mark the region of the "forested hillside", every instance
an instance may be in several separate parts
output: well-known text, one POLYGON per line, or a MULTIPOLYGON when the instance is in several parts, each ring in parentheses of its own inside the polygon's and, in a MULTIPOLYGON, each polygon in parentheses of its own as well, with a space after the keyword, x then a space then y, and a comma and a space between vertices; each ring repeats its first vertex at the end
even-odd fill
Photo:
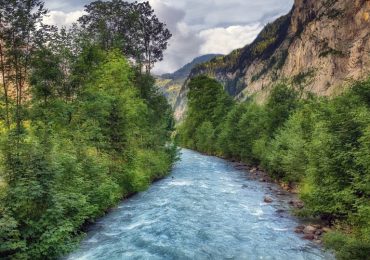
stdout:
POLYGON ((274 179, 282 182, 291 187, 298 185, 300 196, 306 206, 296 214, 320 219, 332 227, 333 231, 325 235, 324 242, 328 248, 335 249, 338 259, 368 259, 370 248, 370 174, 369 167, 370 145, 369 141, 370 117, 370 81, 356 82, 349 90, 335 98, 322 98, 309 93, 300 93, 289 85, 279 84, 274 87, 265 103, 261 105, 252 99, 242 103, 236 103, 225 93, 221 84, 205 76, 200 76, 190 80, 188 93, 189 107, 187 115, 183 123, 179 126, 178 133, 179 142, 183 146, 206 153, 240 161, 263 168, 274 179))
MULTIPOLYGON (((219 81, 228 93, 237 99, 244 100, 252 96, 257 96, 258 102, 264 102, 277 81, 291 83, 302 89, 323 96, 338 95, 355 80, 365 79, 370 72, 370 60, 368 54, 370 50, 370 2, 366 0, 295 0, 292 10, 286 15, 267 25, 252 43, 227 55, 202 64, 192 70, 190 78, 204 74, 219 81)), ((181 118, 186 108, 186 93, 188 89, 185 85, 177 98, 176 117, 181 118)))
POLYGON ((147 188, 151 182, 168 174, 176 155, 176 148, 172 147, 170 137, 173 125, 171 109, 164 97, 157 92, 150 70, 156 61, 161 60, 171 34, 155 15, 149 3, 128 3, 120 1, 104 2, 93 2, 86 7, 86 14, 70 29, 61 29, 43 24, 43 19, 47 14, 42 1, 36 0, 1 1, 0 8, 0 77, 2 89, 0 103, 0 259, 54 259, 70 251, 84 234, 83 227, 101 216, 123 198, 147 188))
MULTIPOLYGON (((146 189, 155 181, 167 176, 178 158, 177 143, 184 147, 256 167, 284 186, 298 191, 302 206, 293 213, 326 226, 312 231, 311 239, 334 251, 337 259, 360 260, 369 259, 370 251, 370 0, 295 0, 292 10, 286 15, 267 25, 252 43, 225 56, 211 54, 197 58, 174 73, 155 78, 151 74, 155 64, 163 60, 172 34, 158 17, 149 2, 114 0, 92 2, 86 5, 82 16, 72 26, 59 28, 46 23, 49 12, 42 0, 2 0, 0 4, 0 259, 58 259, 70 256, 92 224, 116 207, 120 201, 146 189)), ((170 177, 128 201, 108 218, 103 218, 98 234, 84 251, 75 253, 92 259, 129 258, 213 259, 246 257, 257 258, 324 258, 331 255, 293 232, 292 228, 299 220, 288 215, 278 215, 289 207, 287 201, 264 200, 263 196, 277 187, 247 178, 242 170, 232 168, 227 161, 202 155, 192 151, 185 151, 181 165, 177 165, 170 177)), ((177 39, 192 39, 193 32, 204 43, 225 32, 230 36, 236 33, 216 26, 234 24, 236 20, 224 21, 218 12, 206 17, 196 8, 195 17, 168 1, 149 1, 159 8, 158 14, 173 22, 170 28, 176 28, 177 39), (207 19, 212 21, 211 25, 204 24, 207 19)), ((224 8, 231 3, 225 0, 211 2, 224 8)), ((230 26, 238 31, 245 26, 230 26)))
POLYGON ((168 101, 173 108, 177 107, 176 103, 179 94, 190 74, 192 69, 193 69, 200 64, 211 60, 222 55, 212 54, 207 54, 209 55, 204 55, 196 58, 192 61, 173 73, 164 74, 160 76, 156 76, 156 84, 161 92, 165 95, 168 101))
POLYGON ((264 170, 273 179, 290 188, 298 187, 299 195, 305 206, 295 214, 320 220, 329 225, 332 231, 324 235, 324 243, 327 248, 334 249, 338 259, 369 259, 370 247, 370 145, 369 141, 370 117, 370 82, 367 78, 370 74, 369 52, 370 48, 369 27, 370 1, 356 1, 338 0, 328 1, 296 0, 290 13, 267 25, 251 44, 226 56, 217 58, 193 68, 188 80, 189 84, 183 86, 177 99, 176 118, 184 120, 178 127, 178 138, 181 145, 205 153, 243 162, 264 170))

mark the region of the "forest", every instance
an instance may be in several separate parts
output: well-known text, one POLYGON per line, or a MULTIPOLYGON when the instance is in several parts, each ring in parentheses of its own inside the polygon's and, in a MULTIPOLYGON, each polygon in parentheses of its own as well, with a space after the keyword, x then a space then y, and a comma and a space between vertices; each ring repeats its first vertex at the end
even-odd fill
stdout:
POLYGON ((150 72, 154 64, 162 58, 171 34, 163 23, 157 18, 148 2, 138 3, 129 3, 118 0, 107 2, 96 1, 86 6, 86 14, 70 28, 58 28, 42 23, 48 12, 40 0, 0 1, 0 82, 1 86, 0 109, 0 259, 55 259, 73 249, 83 236, 85 227, 107 212, 122 199, 147 188, 150 183, 167 175, 176 157, 176 147, 171 144, 171 133, 173 129, 172 111, 164 97, 158 93, 150 72))
POLYGON ((326 234, 324 238, 325 246, 335 250, 337 259, 367 259, 370 251, 370 126, 370 80, 355 82, 348 90, 336 97, 318 97, 295 87, 293 84, 281 83, 275 86, 264 104, 260 104, 251 98, 242 103, 235 102, 225 93, 223 86, 213 79, 203 76, 199 76, 190 80, 188 98, 189 106, 186 119, 178 128, 177 138, 181 146, 197 150, 204 153, 244 162, 264 169, 273 178, 291 186, 298 185, 300 196, 306 207, 294 213, 300 216, 318 218, 330 225, 333 231, 326 234))
MULTIPOLYGON (((224 73, 228 69, 236 68, 242 71, 248 58, 268 60, 288 36, 289 46, 293 46, 289 27, 296 16, 290 14, 268 24, 250 45, 194 67, 181 90, 189 88, 187 113, 184 120, 176 125, 172 108, 157 85, 153 70, 164 58, 173 36, 148 1, 98 0, 86 5, 82 16, 69 27, 58 27, 44 23, 50 13, 43 0, 0 0, 0 259, 63 259, 78 248, 94 224, 118 208, 123 200, 138 194, 135 201, 125 200, 126 207, 118 222, 110 223, 110 228, 120 229, 133 238, 131 242, 119 232, 109 238, 116 241, 108 253, 97 244, 91 246, 99 249, 100 259, 108 259, 125 245, 127 250, 119 254, 163 257, 184 259, 197 253, 216 259, 220 255, 230 258, 252 253, 255 258, 272 257, 266 253, 309 257, 303 245, 318 259, 323 259, 322 248, 300 238, 291 228, 286 228, 270 214, 257 235, 258 239, 245 236, 251 234, 251 221, 260 221, 259 215, 274 210, 271 205, 261 203, 258 196, 254 198, 231 195, 243 193, 252 184, 245 179, 245 172, 231 170, 227 161, 186 150, 182 156, 177 146, 239 162, 263 170, 276 182, 297 190, 305 206, 292 212, 298 217, 317 220, 331 228, 323 236, 324 246, 334 252, 337 259, 369 260, 370 238, 370 80, 351 81, 350 86, 340 86, 336 95, 320 96, 304 90, 304 80, 314 74, 312 70, 302 71, 291 79, 277 79, 265 92, 268 96, 263 102, 255 96, 242 96, 243 101, 235 101, 219 81, 196 72, 208 73, 213 70, 224 73), (246 211, 242 200, 257 204, 254 212, 246 211), (152 183, 160 180, 154 192, 144 193, 152 183), (257 242, 261 251, 273 244, 271 252, 253 251, 257 242), (283 239, 276 241, 269 239, 270 234, 283 239), (226 246, 232 245, 228 253, 219 248, 226 246), (205 217, 215 212, 212 223, 205 217), (173 167, 179 156, 185 160, 173 167), (226 173, 229 189, 224 192, 226 173), (236 205, 240 215, 229 209, 236 205), (243 236, 237 236, 243 224, 243 236), (288 250, 280 246, 287 242, 288 250), (270 223, 282 225, 271 228, 270 223), (200 244, 193 252, 193 244, 200 244)), ((266 64, 260 72, 251 77, 252 83, 264 78, 271 67, 281 69, 289 54, 287 49, 266 64)), ((334 70, 341 70, 334 61, 348 54, 326 44, 318 58, 329 58, 334 70)), ((367 49, 359 47, 356 56, 362 74, 367 63, 361 59, 367 49)), ((188 35, 195 34, 185 22, 169 25, 178 31, 185 30, 188 35)), ((177 15, 185 21, 186 12, 172 6, 169 22, 177 15)), ((363 11, 356 21, 366 29, 370 14, 363 11)), ((232 81, 239 84, 229 93, 236 94, 245 88, 244 79, 232 81)), ((308 0, 301 2, 307 6, 308 19, 315 17, 308 0)), ((253 185, 264 196, 263 186, 254 180, 253 185)), ((285 218, 293 223, 297 219, 288 214, 285 218)), ((363 10, 370 7, 362 1, 363 10)), ((338 1, 325 1, 334 6, 338 1)), ((175 44, 182 38, 175 35, 175 44)), ((355 44, 348 40, 343 46, 355 44)), ((192 21, 205 22, 203 18, 192 21)))

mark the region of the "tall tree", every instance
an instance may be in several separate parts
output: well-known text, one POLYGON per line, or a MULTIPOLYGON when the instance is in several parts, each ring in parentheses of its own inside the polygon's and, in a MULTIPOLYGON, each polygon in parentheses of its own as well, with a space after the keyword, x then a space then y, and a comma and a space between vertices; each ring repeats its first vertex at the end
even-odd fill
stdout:
POLYGON ((45 39, 45 35, 49 27, 43 25, 42 21, 47 12, 42 1, 38 0, 0 0, 0 69, 2 77, 3 92, 5 104, 5 121, 7 126, 10 127, 11 121, 10 103, 13 98, 15 102, 15 120, 18 130, 20 129, 22 120, 22 107, 26 94, 25 92, 33 55, 37 49, 37 46, 41 45, 45 39))
POLYGON ((147 73, 151 73, 150 72, 155 63, 163 59, 163 52, 167 49, 168 41, 172 36, 165 24, 160 21, 154 13, 154 11, 148 2, 138 3, 139 2, 130 3, 120 0, 106 1, 108 2, 96 1, 91 3, 84 8, 88 14, 81 17, 79 21, 83 29, 89 33, 94 42, 100 45, 105 50, 116 48, 120 49, 124 55, 135 61, 140 68, 144 67, 147 73))

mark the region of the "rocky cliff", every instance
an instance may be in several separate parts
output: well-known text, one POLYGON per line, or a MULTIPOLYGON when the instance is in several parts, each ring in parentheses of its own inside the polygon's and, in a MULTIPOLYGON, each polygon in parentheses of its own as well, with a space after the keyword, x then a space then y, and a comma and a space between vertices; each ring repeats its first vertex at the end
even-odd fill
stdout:
MULTIPOLYGON (((258 36, 253 43, 226 56, 217 58, 198 66, 191 71, 190 78, 201 74, 205 74, 216 79, 223 84, 228 93, 238 99, 242 100, 253 95, 260 101, 264 101, 272 86, 280 81, 285 81, 298 88, 321 95, 334 95, 341 92, 350 81, 361 79, 370 75, 370 0, 296 0, 290 13, 267 25, 258 36)), ((186 107, 186 96, 187 88, 184 84, 176 101, 175 112, 176 118, 180 119, 183 115, 186 107)))

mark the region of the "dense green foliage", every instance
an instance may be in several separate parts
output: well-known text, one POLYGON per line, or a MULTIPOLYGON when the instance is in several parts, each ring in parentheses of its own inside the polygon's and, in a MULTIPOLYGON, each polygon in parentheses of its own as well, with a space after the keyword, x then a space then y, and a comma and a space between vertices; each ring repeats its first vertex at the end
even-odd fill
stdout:
POLYGON ((263 105, 258 105, 252 100, 239 104, 230 105, 226 96, 222 91, 222 86, 211 79, 202 76, 191 80, 189 94, 189 109, 186 120, 178 129, 179 140, 184 146, 207 153, 240 160, 250 164, 259 165, 268 171, 271 177, 292 185, 299 184, 301 197, 305 203, 304 209, 298 213, 321 218, 336 227, 337 232, 328 233, 325 237, 325 242, 328 247, 335 249, 339 259, 367 259, 370 251, 370 101, 370 80, 357 83, 349 90, 340 96, 331 99, 315 97, 307 94, 305 99, 301 99, 302 94, 287 85, 278 85, 271 91, 268 101, 263 105))
POLYGON ((141 68, 130 62, 123 56, 121 50, 103 48, 87 37, 85 32, 75 26, 69 30, 44 27, 40 20, 46 12, 41 1, 35 0, 1 1, 1 14, 8 13, 0 19, 0 68, 2 89, 0 103, 0 259, 54 259, 70 251, 83 234, 83 226, 101 216, 123 198, 146 189, 151 182, 168 174, 176 155, 176 149, 172 146, 170 137, 173 126, 172 112, 164 97, 157 93, 153 78, 148 74, 141 74, 141 68))
POLYGON ((181 141, 185 146, 194 148, 204 152, 211 153, 214 149, 214 135, 218 133, 218 129, 215 129, 221 122, 225 112, 232 105, 232 101, 230 97, 224 93, 222 86, 214 80, 204 76, 200 76, 190 82, 189 87, 188 101, 189 105, 188 118, 181 127, 182 130, 181 141))
POLYGON ((167 42, 172 36, 170 32, 162 22, 156 16, 149 2, 136 2, 131 3, 120 0, 102 1, 98 0, 88 4, 85 8, 86 15, 83 16, 78 20, 86 32, 101 48, 106 49, 116 48, 120 49, 125 56, 133 59, 139 64, 144 65, 148 73, 155 63, 163 59, 163 52, 167 47, 167 42))
POLYGON ((81 92, 73 102, 66 103, 57 97, 46 98, 36 89, 29 112, 29 117, 24 120, 21 135, 17 134, 12 127, 8 130, 3 129, 1 143, 2 172, 1 177, 5 184, 2 188, 0 226, 2 235, 0 253, 1 257, 38 258, 54 258, 71 249, 80 233, 79 228, 87 221, 92 221, 118 202, 122 198, 139 191, 145 190, 153 180, 163 177, 169 170, 175 154, 173 148, 166 147, 172 126, 171 113, 166 101, 154 92, 152 84, 150 95, 147 90, 148 99, 142 98, 134 80, 144 76, 135 75, 125 59, 116 53, 110 53, 96 68, 91 76, 81 88, 81 92))

